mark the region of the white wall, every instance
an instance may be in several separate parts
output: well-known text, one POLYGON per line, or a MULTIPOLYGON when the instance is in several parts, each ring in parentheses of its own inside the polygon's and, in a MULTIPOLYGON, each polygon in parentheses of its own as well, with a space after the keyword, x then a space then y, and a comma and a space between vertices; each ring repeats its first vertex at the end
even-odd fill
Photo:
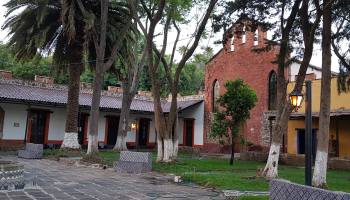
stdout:
MULTIPOLYGON (((204 138, 204 102, 201 102, 187 109, 180 113, 179 117, 182 118, 182 120, 178 120, 182 122, 184 117, 185 118, 191 118, 195 119, 194 122, 194 145, 203 145, 204 138)), ((179 123, 179 127, 178 131, 180 131, 179 135, 179 144, 182 144, 183 142, 180 143, 180 140, 182 140, 183 130, 183 122, 182 123, 182 124, 181 128, 179 123)))
MULTIPOLYGON (((3 134, 3 139, 16 140, 24 140, 26 130, 27 110, 29 107, 25 105, 15 104, 0 103, 0 106, 5 110, 3 134)), ((204 103, 202 102, 180 113, 179 118, 177 132, 178 130, 179 144, 183 144, 183 118, 194 118, 194 145, 203 145, 203 132, 204 110, 204 103)), ((39 106, 32 106, 29 108, 35 108, 44 109, 52 111, 50 114, 50 118, 48 140, 62 141, 64 137, 65 128, 66 108, 59 108, 39 106)), ((150 119, 149 139, 149 143, 156 143, 156 134, 153 115, 132 114, 130 122, 136 121, 138 123, 139 118, 146 118, 150 119)), ((99 142, 103 142, 105 137, 105 131, 106 115, 114 115, 118 116, 118 114, 111 112, 100 112, 100 117, 98 123, 98 138, 99 142)), ((131 129, 127 135, 127 142, 136 142, 136 129, 131 129)), ((90 127, 90 121, 87 126, 90 127)))
POLYGON ((179 117, 177 126, 178 140, 179 144, 184 144, 183 137, 183 132, 184 122, 183 118, 181 118, 179 117))
MULTIPOLYGON (((300 65, 299 63, 293 62, 290 66, 289 71, 290 69, 290 81, 295 81, 296 76, 297 76, 299 71, 300 65)), ((321 71, 314 69, 310 67, 307 70, 306 74, 309 74, 314 73, 316 75, 316 79, 321 79, 322 74, 321 71)))
POLYGON ((27 113, 27 109, 28 107, 24 105, 12 104, 8 104, 0 103, 0 105, 3 109, 5 112, 4 118, 3 137, 2 139, 7 140, 24 140, 25 136, 26 129, 27 113))
MULTIPOLYGON (((64 135, 65 131, 66 112, 67 111, 63 108, 45 108, 48 109, 53 112, 51 113, 50 114, 50 120, 49 127, 48 140, 63 140, 64 135)), ((43 108, 41 107, 35 107, 38 108, 43 108)))

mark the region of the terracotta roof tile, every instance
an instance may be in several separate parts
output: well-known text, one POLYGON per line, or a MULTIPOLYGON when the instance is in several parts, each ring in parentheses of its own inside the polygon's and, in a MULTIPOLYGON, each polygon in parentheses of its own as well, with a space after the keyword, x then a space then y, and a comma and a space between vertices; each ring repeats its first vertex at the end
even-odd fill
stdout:
MULTIPOLYGON (((66 87, 41 87, 34 85, 18 81, 17 82, 11 81, 0 81, 0 100, 5 101, 11 102, 13 101, 29 103, 46 104, 52 104, 65 105, 67 102, 67 96, 68 92, 66 87)), ((111 109, 121 109, 122 103, 122 95, 118 94, 112 94, 108 95, 103 93, 101 96, 100 108, 111 109)), ((131 111, 154 112, 153 105, 153 101, 145 99, 140 99, 134 98, 131 105, 131 111)), ((91 104, 92 94, 83 90, 82 90, 80 94, 79 102, 80 106, 90 106, 91 104)), ((187 101, 178 101, 178 106, 181 110, 185 109, 202 101, 203 100, 189 100, 187 101)), ((164 112, 169 112, 170 107, 170 103, 168 102, 163 104, 163 108, 164 112)))

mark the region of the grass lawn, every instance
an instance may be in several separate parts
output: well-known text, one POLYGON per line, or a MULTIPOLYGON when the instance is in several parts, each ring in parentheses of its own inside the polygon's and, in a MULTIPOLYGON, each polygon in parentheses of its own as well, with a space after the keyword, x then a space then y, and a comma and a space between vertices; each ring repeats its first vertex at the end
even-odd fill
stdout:
MULTIPOLYGON (((179 160, 175 163, 155 163, 156 153, 155 151, 153 154, 153 170, 163 173, 170 173, 182 176, 185 181, 193 182, 201 185, 213 187, 220 189, 252 190, 259 191, 268 191, 268 182, 264 178, 256 177, 257 169, 263 168, 265 163, 257 162, 235 161, 233 166, 229 165, 227 160, 212 158, 205 158, 186 153, 179 153, 179 160)), ((339 191, 350 192, 350 171, 328 170, 327 177, 327 181, 329 189, 339 191)), ((279 177, 294 182, 303 184, 304 180, 304 168, 292 166, 279 165, 279 177)), ((44 157, 67 157, 83 155, 86 153, 84 152, 68 152, 60 150, 44 150, 44 157)), ((99 154, 102 163, 112 167, 114 161, 119 158, 119 153, 112 151, 100 151, 99 154)), ((239 200, 246 200, 248 199, 255 200, 268 199, 265 197, 243 197, 239 200)))
MULTIPOLYGON (((156 153, 153 153, 153 170, 164 173, 170 173, 182 176, 184 180, 194 182, 201 185, 213 187, 220 189, 254 190, 259 191, 268 191, 268 181, 262 178, 256 176, 258 168, 263 168, 265 163, 255 162, 235 161, 234 165, 230 166, 227 160, 211 158, 204 158, 183 153, 179 153, 179 160, 175 163, 156 163, 155 160, 156 153)), ((327 174, 327 180, 329 189, 332 190, 350 192, 350 171, 329 170, 327 174)), ((292 166, 279 165, 279 177, 294 182, 304 184, 304 168, 292 166)), ((119 157, 119 154, 111 151, 100 151, 100 156, 109 163, 113 163, 113 161, 119 157)), ((267 199, 264 197, 249 197, 249 199, 267 199)), ((242 198, 243 200, 247 198, 242 198)))

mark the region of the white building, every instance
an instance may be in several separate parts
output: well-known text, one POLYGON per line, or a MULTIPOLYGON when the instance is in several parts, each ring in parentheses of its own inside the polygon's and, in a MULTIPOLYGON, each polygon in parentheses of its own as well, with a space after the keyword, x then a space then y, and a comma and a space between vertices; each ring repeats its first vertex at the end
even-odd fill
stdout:
MULTIPOLYGON (((41 143, 47 146, 57 145, 61 144, 64 136, 65 128, 67 93, 67 87, 62 85, 42 83, 48 81, 25 81, 13 79, 5 79, 0 77, 0 148, 10 147, 23 144, 27 142, 41 143)), ((127 139, 127 145, 131 148, 137 145, 142 148, 151 148, 155 146, 156 140, 156 132, 154 126, 153 102, 150 97, 137 95, 133 101, 131 107, 131 117, 127 139)), ((193 146, 203 146, 203 119, 204 107, 202 98, 192 99, 186 99, 178 100, 178 125, 179 145, 195 147, 193 146)), ((114 145, 116 141, 121 103, 121 93, 107 91, 103 91, 101 96, 100 115, 98 126, 98 133, 99 143, 101 147, 110 147, 114 145)), ((87 143, 87 137, 89 126, 89 110, 91 103, 92 94, 90 89, 81 89, 80 99, 79 130, 79 143, 83 145, 87 143)), ((165 113, 169 112, 170 102, 164 102, 163 109, 165 113)))
MULTIPOLYGON (((314 80, 321 79, 322 75, 322 68, 319 67, 314 65, 309 64, 309 66, 306 72, 306 75, 305 80, 314 80)), ((293 60, 289 66, 288 71, 288 75, 289 81, 293 82, 296 81, 296 77, 297 78, 301 63, 301 61, 297 60, 293 60)), ((335 76, 338 74, 336 72, 332 72, 332 75, 335 76)))

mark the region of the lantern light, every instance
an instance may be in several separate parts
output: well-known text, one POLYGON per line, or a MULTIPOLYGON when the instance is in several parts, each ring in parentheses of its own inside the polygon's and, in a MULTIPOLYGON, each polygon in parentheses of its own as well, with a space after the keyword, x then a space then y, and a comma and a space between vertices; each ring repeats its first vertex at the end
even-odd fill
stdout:
POLYGON ((303 100, 303 94, 299 92, 295 91, 293 91, 289 96, 291 105, 296 111, 300 108, 303 100))
POLYGON ((135 123, 137 122, 132 122, 131 127, 132 129, 136 129, 137 124, 135 123))

